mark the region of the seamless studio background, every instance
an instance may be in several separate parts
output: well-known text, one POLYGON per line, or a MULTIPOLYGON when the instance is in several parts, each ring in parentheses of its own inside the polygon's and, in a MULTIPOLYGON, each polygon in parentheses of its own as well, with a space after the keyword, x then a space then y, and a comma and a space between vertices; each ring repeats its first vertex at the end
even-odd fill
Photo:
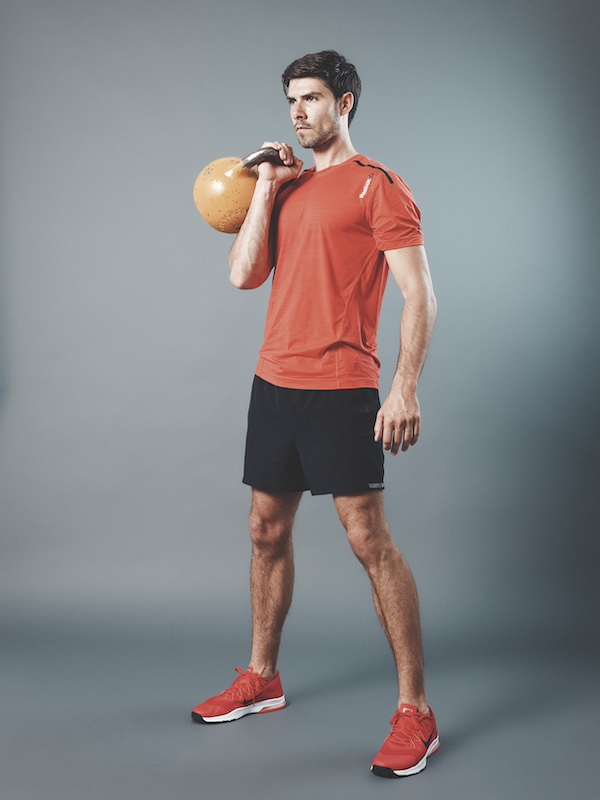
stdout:
MULTIPOLYGON (((4 0, 0 8, 0 205, 0 499, 2 646, 2 796, 14 800, 101 798, 343 798, 402 795, 413 798, 592 798, 600 775, 589 743, 598 732, 599 322, 598 5, 584 0, 341 2, 265 3, 138 0, 4 0), (283 643, 281 670, 290 705, 284 712, 211 730, 190 724, 189 708, 229 684, 235 664, 247 664, 249 637, 246 516, 250 497, 240 481, 246 407, 269 291, 235 292, 226 279, 230 240, 202 222, 191 200, 192 185, 200 169, 215 157, 246 154, 270 138, 294 141, 278 76, 291 59, 333 46, 357 64, 364 88, 352 133, 356 147, 402 174, 420 205, 440 312, 420 391, 425 430, 415 451, 387 462, 386 503, 397 541, 413 568, 421 594, 429 699, 439 719, 442 746, 423 775, 400 784, 373 779, 367 767, 386 733, 395 698, 393 665, 371 606, 368 582, 351 555, 328 498, 304 499, 296 527, 297 589, 283 643)), ((389 284, 381 322, 382 393, 387 391, 397 351, 401 294, 389 284)))

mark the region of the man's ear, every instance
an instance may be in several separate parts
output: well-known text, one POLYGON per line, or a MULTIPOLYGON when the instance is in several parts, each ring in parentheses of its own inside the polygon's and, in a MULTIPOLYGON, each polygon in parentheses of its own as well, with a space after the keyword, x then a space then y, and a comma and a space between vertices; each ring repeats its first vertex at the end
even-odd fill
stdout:
POLYGON ((345 116, 350 112, 354 105, 354 96, 352 92, 346 92, 338 101, 339 112, 341 116, 345 116))

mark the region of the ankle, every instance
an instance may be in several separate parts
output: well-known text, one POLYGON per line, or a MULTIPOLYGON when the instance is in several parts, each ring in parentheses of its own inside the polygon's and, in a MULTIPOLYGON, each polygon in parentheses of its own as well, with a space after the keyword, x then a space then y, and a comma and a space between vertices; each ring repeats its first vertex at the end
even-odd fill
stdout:
POLYGON ((277 673, 277 667, 269 664, 265 665, 256 664, 251 662, 249 665, 248 669, 252 669, 255 674, 266 680, 270 681, 274 679, 277 673))
POLYGON ((402 705, 407 704, 416 707, 418 712, 422 714, 429 714, 431 710, 426 701, 423 697, 416 698, 414 697, 403 696, 399 698, 398 705, 398 710, 402 705))

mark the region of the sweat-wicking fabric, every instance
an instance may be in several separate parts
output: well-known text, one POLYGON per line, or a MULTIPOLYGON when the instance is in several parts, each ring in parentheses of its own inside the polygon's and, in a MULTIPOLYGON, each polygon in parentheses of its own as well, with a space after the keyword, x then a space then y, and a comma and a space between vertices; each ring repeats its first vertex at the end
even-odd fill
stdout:
POLYGON ((419 211, 409 189, 399 176, 363 155, 357 155, 347 161, 320 171, 306 170, 295 180, 284 186, 277 197, 272 220, 275 268, 265 328, 264 342, 260 351, 256 374, 274 385, 290 388, 321 389, 377 388, 379 380, 376 334, 388 272, 384 251, 424 244, 419 211))

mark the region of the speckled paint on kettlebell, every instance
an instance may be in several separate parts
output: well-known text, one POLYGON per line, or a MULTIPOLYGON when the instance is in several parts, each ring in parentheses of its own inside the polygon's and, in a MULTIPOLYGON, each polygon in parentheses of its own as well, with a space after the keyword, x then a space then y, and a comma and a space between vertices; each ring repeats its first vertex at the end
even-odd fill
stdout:
POLYGON ((245 218, 252 199, 258 174, 252 167, 266 160, 281 164, 277 151, 273 148, 263 148, 242 159, 234 157, 224 157, 211 162, 199 174, 194 185, 193 196, 196 207, 207 223, 216 230, 226 233, 237 233, 245 218))

